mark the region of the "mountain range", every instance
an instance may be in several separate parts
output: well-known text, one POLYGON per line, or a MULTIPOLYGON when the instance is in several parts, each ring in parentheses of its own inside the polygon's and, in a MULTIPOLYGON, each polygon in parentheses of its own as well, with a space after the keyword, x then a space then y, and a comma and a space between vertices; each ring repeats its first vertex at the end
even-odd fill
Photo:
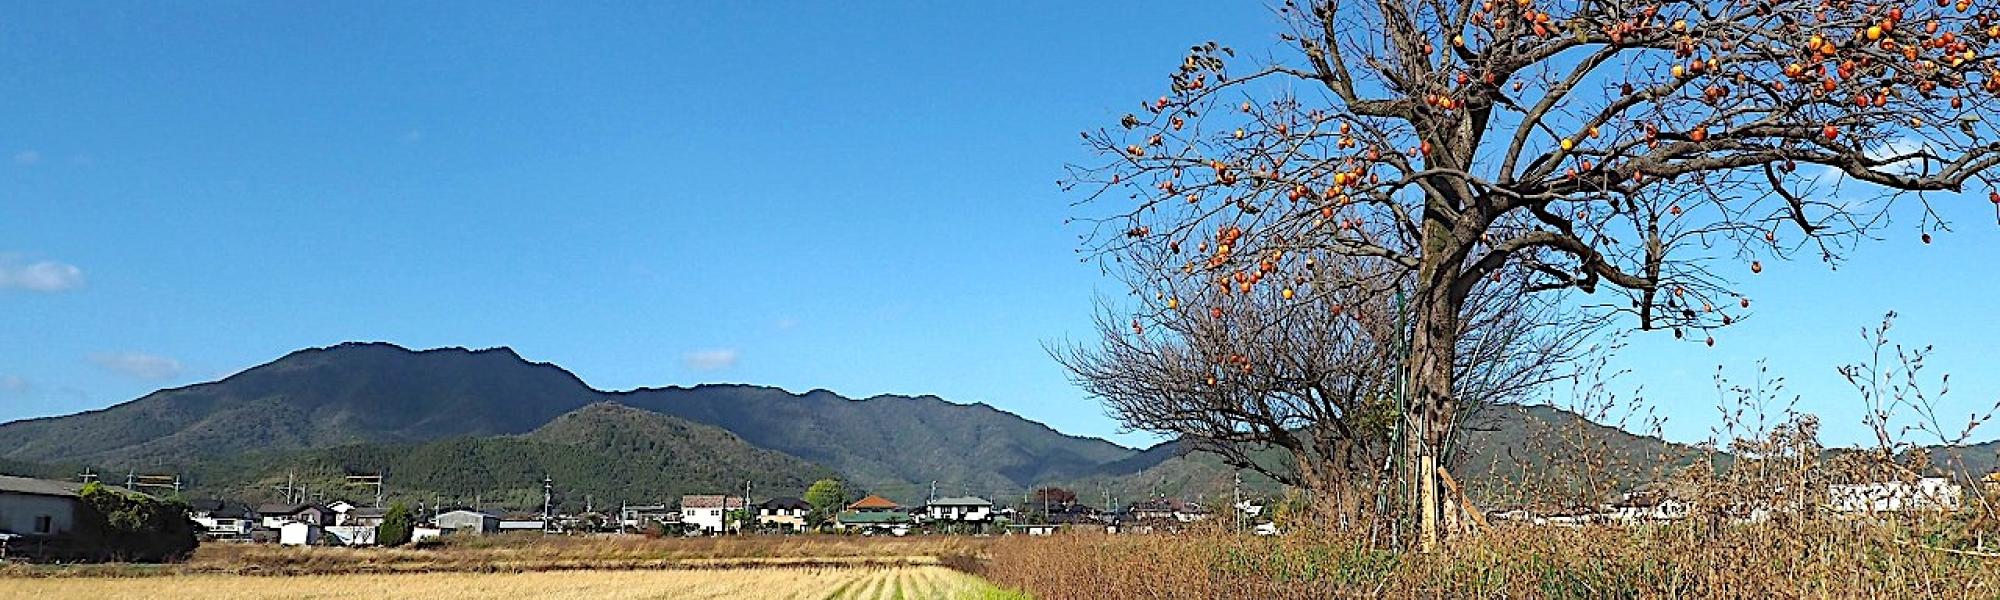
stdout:
MULTIPOLYGON (((66 478, 88 467, 115 477, 128 471, 181 474, 194 494, 269 500, 281 484, 356 498, 373 493, 343 486, 347 473, 387 473, 391 495, 428 503, 463 503, 473 499, 518 508, 540 505, 543 477, 552 477, 565 505, 670 502, 680 494, 737 491, 747 479, 756 496, 800 494, 812 480, 839 475, 857 489, 909 503, 932 494, 1018 498, 1034 487, 1053 484, 1074 488, 1085 498, 1132 499, 1157 494, 1215 498, 1230 494, 1236 473, 1217 458, 1172 440, 1140 451, 1096 438, 1067 435, 1026 418, 982 404, 958 404, 932 396, 878 396, 853 400, 823 389, 799 394, 751 385, 702 385, 613 392, 593 389, 562 367, 527 361, 509 348, 411 350, 385 343, 350 343, 295 352, 217 381, 164 390, 101 410, 0 424, 0 472, 66 478)), ((1686 448, 1590 423, 1571 413, 1545 407, 1504 407, 1487 415, 1490 425, 1468 429, 1461 478, 1484 481, 1529 473, 1551 463, 1550 450, 1528 443, 1540 433, 1574 430, 1633 459, 1684 454, 1686 448)), ((1276 482, 1246 473, 1241 486, 1252 493, 1276 493, 1276 482)))

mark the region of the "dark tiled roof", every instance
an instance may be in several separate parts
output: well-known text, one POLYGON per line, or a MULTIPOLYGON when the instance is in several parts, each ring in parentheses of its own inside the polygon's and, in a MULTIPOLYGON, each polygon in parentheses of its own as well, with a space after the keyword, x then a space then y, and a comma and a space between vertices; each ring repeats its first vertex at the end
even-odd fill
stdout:
POLYGON ((315 504, 265 504, 258 507, 257 512, 264 515, 280 516, 296 514, 311 509, 317 509, 323 511, 328 511, 325 507, 315 504))
POLYGON ((811 510, 811 505, 802 499, 794 497, 776 497, 759 504, 759 508, 770 510, 811 510))

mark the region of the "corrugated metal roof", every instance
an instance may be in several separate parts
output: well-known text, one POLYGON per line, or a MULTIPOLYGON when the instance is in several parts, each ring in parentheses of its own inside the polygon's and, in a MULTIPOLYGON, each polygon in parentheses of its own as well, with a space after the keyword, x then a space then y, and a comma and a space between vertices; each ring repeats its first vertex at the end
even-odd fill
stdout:
POLYGON ((69 482, 9 476, 0 476, 0 492, 66 497, 80 497, 80 492, 83 484, 69 482))

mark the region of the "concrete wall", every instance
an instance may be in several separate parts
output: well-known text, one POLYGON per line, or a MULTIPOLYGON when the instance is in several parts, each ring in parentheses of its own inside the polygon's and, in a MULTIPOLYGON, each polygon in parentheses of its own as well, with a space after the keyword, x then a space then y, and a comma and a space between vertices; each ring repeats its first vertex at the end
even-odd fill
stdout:
POLYGON ((21 535, 58 535, 72 530, 75 525, 75 516, 78 499, 64 497, 0 492, 0 529, 21 535), (46 534, 37 531, 38 517, 48 517, 49 530, 46 534))

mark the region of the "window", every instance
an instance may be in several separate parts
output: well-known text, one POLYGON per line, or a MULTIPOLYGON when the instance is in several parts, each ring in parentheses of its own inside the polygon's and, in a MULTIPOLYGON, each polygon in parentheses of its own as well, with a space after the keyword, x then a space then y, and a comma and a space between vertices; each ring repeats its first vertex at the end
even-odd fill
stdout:
POLYGON ((46 534, 51 533, 52 525, 52 517, 47 515, 36 516, 34 522, 34 529, 36 534, 46 534))

